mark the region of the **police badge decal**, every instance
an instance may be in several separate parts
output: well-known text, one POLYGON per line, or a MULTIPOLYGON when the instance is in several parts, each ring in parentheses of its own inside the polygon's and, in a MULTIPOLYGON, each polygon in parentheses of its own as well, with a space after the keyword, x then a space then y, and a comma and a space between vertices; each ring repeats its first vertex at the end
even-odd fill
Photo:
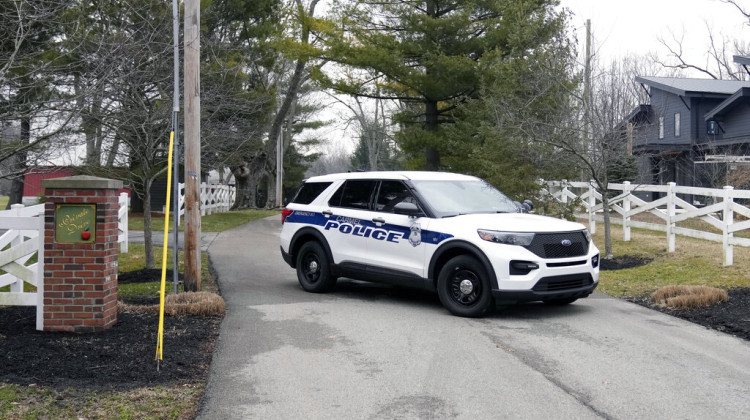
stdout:
POLYGON ((410 226, 410 234, 408 239, 410 244, 414 247, 415 247, 421 244, 421 226, 416 222, 410 226))

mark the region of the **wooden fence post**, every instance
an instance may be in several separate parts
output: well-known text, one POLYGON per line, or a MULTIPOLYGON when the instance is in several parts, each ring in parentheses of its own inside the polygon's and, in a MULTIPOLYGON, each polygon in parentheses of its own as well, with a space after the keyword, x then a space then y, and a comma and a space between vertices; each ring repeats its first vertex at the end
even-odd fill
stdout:
POLYGON ((129 244, 129 235, 128 231, 129 223, 129 214, 128 203, 129 197, 127 193, 124 192, 119 194, 118 203, 119 206, 118 211, 118 240, 120 243, 120 253, 128 253, 129 249, 128 242, 129 244))
MULTIPOLYGON (((15 293, 23 293, 24 281, 17 281, 10 284, 10 292, 15 293)), ((22 204, 12 204, 10 210, 11 214, 14 216, 21 216, 21 211, 25 206, 22 204)), ((13 247, 20 245, 23 241, 24 231, 19 231, 17 237, 11 240, 10 246, 13 247)))
POLYGON ((722 236, 722 242, 724 254, 723 266, 729 266, 733 265, 733 245, 731 241, 733 238, 733 233, 728 232, 733 222, 733 200, 732 196, 733 188, 732 186, 723 186, 724 193, 723 200, 723 215, 722 219, 723 223, 722 236))
POLYGON ((631 208, 631 204, 630 195, 632 192, 632 188, 629 181, 624 181, 624 185, 623 192, 624 195, 623 200, 623 241, 631 241, 631 229, 630 225, 631 217, 627 215, 631 208))
POLYGON ((594 183, 592 179, 589 183, 588 211, 589 226, 590 234, 593 235, 596 233, 596 228, 595 211, 596 201, 594 183))
POLYGON ((667 220, 666 229, 668 245, 668 252, 675 252, 675 245, 676 235, 674 231, 675 225, 673 219, 675 215, 675 195, 674 188, 677 184, 674 182, 668 182, 667 203, 667 220))

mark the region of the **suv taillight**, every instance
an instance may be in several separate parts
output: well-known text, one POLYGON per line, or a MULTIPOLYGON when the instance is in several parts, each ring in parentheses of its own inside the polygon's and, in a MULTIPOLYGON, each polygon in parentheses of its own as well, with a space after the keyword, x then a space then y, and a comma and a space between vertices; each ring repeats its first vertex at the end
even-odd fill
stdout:
POLYGON ((293 211, 286 208, 283 208, 281 212, 281 224, 283 225, 287 217, 292 214, 293 211))

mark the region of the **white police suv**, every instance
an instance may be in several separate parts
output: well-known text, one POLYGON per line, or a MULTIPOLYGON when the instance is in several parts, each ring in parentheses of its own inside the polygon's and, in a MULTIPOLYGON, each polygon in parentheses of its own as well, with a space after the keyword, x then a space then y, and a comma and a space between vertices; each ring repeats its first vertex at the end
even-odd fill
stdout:
POLYGON ((449 173, 400 171, 396 172, 366 172, 335 174, 315 177, 306 180, 292 201, 282 212, 281 252, 286 262, 297 271, 298 282, 308 292, 325 292, 331 290, 339 277, 387 283, 436 290, 443 305, 453 314, 468 317, 480 316, 493 305, 529 301, 541 301, 552 304, 567 304, 591 294, 598 284, 599 270, 599 252, 583 225, 548 217, 521 213, 522 207, 486 182, 475 177, 449 173))

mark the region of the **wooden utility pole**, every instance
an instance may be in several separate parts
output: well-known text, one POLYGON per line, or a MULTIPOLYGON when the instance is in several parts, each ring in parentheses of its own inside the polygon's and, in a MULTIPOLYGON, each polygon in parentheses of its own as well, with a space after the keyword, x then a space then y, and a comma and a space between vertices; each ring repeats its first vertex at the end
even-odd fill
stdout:
POLYGON ((283 196, 282 198, 283 190, 283 152, 284 148, 283 143, 283 139, 286 122, 285 120, 285 125, 279 131, 279 137, 277 141, 276 160, 276 204, 275 202, 277 208, 281 208, 283 205, 283 196))
POLYGON ((185 209, 185 276, 184 285, 185 291, 199 291, 201 284, 201 253, 200 244, 201 226, 200 197, 200 176, 201 172, 200 151, 200 19, 199 0, 185 0, 184 37, 184 50, 185 60, 184 83, 185 119, 184 139, 185 147, 185 192, 186 196, 185 209))
POLYGON ((593 139, 592 130, 593 130, 592 111, 592 106, 591 65, 592 54, 591 51, 591 19, 586 19, 586 39, 584 73, 584 124, 585 130, 584 147, 584 151, 591 150, 593 153, 594 149, 592 143, 593 139))

